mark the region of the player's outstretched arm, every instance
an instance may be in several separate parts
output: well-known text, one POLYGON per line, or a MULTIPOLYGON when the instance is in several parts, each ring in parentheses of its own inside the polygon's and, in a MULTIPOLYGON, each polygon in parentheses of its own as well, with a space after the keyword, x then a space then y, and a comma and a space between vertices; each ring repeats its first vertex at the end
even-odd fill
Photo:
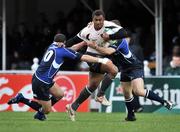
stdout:
POLYGON ((88 46, 95 49, 99 52, 105 55, 109 55, 113 54, 116 50, 114 48, 108 47, 102 47, 98 46, 95 42, 87 42, 87 46, 88 46))
POLYGON ((106 64, 109 62, 110 62, 112 61, 107 58, 101 58, 95 57, 88 55, 82 55, 81 60, 87 62, 99 63, 106 64))
POLYGON ((87 44, 83 41, 81 42, 80 42, 76 44, 69 48, 75 51, 77 51, 86 45, 87 44))

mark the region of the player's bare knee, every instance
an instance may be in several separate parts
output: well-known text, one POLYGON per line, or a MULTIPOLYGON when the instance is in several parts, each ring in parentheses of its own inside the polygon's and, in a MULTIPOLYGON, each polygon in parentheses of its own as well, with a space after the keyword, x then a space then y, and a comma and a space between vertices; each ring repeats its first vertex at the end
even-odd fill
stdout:
POLYGON ((115 78, 118 72, 118 68, 115 66, 114 65, 112 74, 115 78))
POLYGON ((62 99, 64 96, 64 92, 61 92, 59 95, 58 99, 62 99))
POLYGON ((133 90, 134 95, 139 96, 144 96, 144 91, 138 90, 133 90))
POLYGON ((125 99, 128 99, 132 97, 131 94, 124 94, 125 99))
POLYGON ((118 68, 117 67, 113 67, 109 72, 109 74, 111 78, 115 78, 118 72, 118 68))
POLYGON ((132 93, 128 90, 123 90, 124 97, 127 99, 129 99, 132 95, 132 93))
POLYGON ((51 108, 47 108, 49 109, 44 109, 44 114, 49 114, 51 112, 51 108))
POLYGON ((58 100, 62 99, 64 97, 64 93, 62 94, 61 94, 57 97, 55 98, 58 100))
POLYGON ((63 98, 64 96, 64 91, 63 90, 59 90, 57 94, 55 96, 57 100, 59 100, 63 98))

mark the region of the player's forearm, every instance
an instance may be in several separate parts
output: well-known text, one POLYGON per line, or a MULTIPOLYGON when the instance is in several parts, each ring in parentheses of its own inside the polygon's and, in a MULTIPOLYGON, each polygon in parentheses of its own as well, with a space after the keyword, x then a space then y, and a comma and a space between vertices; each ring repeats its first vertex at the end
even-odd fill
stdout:
POLYGON ((82 55, 81 60, 86 62, 95 63, 100 63, 105 64, 109 61, 111 61, 109 59, 105 58, 99 58, 88 55, 82 55))
POLYGON ((76 51, 77 51, 83 47, 83 45, 84 47, 86 43, 83 41, 81 42, 76 44, 69 48, 76 51))
POLYGON ((95 49, 99 52, 105 55, 110 55, 114 53, 115 51, 115 49, 109 47, 109 48, 102 47, 98 46, 96 46, 95 49))

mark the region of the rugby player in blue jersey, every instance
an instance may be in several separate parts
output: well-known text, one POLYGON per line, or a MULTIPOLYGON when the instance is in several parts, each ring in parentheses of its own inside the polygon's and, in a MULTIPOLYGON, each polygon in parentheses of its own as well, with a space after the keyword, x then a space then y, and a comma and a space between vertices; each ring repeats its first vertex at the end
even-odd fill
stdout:
POLYGON ((61 99, 64 95, 63 91, 59 88, 59 87, 53 80, 54 77, 63 63, 65 58, 67 58, 84 61, 89 62, 100 63, 104 66, 106 71, 111 71, 115 70, 111 67, 114 67, 113 62, 106 58, 100 58, 94 57, 87 55, 83 55, 73 50, 77 50, 82 47, 83 43, 80 43, 71 47, 72 48, 65 48, 64 44, 66 40, 66 37, 62 34, 56 34, 54 38, 54 42, 49 46, 42 59, 38 68, 34 74, 32 78, 32 86, 33 96, 36 100, 37 101, 27 99, 20 93, 15 96, 8 101, 8 104, 20 103, 20 102, 25 104, 29 106, 33 109, 37 111, 37 112, 34 116, 35 119, 42 120, 42 121, 46 119, 45 113, 46 114, 48 114, 51 110, 51 106, 52 106, 61 99))
MULTIPOLYGON (((109 47, 103 47, 99 46, 94 42, 87 42, 87 45, 92 48, 93 48, 102 53, 107 57, 113 61, 113 62, 118 68, 121 73, 120 82, 121 80, 121 85, 123 89, 125 99, 125 103, 128 111, 127 117, 124 119, 127 121, 135 121, 136 119, 134 111, 134 102, 133 91, 135 95, 144 97, 158 102, 165 106, 168 110, 172 109, 173 105, 171 101, 165 100, 158 95, 156 94, 152 91, 147 89, 145 91, 144 87, 144 83, 143 78, 144 77, 143 64, 133 55, 129 49, 128 43, 126 39, 127 38, 117 40, 115 41, 109 41, 109 35, 108 33, 104 33, 103 37, 106 41, 110 43, 109 47)), ((100 96, 104 95, 106 89, 102 88, 100 88, 98 94, 102 95, 100 96)), ((111 33, 110 32, 109 30, 110 35, 112 32, 113 34, 113 30, 111 33)))

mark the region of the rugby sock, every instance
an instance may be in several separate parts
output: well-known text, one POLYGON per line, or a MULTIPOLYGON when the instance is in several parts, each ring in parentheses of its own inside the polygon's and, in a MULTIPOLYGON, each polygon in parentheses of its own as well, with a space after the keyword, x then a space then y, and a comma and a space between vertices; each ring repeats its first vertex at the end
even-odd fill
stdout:
MULTIPOLYGON (((30 100, 25 98, 21 98, 20 101, 20 102, 25 104, 29 106, 33 109, 37 111, 39 111, 42 107, 43 106, 35 101, 30 100)), ((53 95, 51 98, 52 106, 58 102, 60 100, 56 99, 53 95)))
POLYGON ((147 90, 146 89, 146 93, 145 97, 149 99, 154 100, 161 103, 161 104, 165 104, 163 103, 165 102, 163 98, 159 97, 157 93, 156 95, 153 91, 147 90))
POLYGON ((59 100, 53 96, 51 98, 51 104, 52 106, 58 102, 59 100))
POLYGON ((107 73, 104 77, 103 81, 102 79, 102 84, 99 90, 98 91, 97 95, 98 97, 106 95, 105 94, 106 89, 108 89, 108 88, 111 84, 114 79, 111 79, 107 73))
POLYGON ((137 109, 141 107, 139 100, 139 96, 137 96, 133 94, 134 96, 133 102, 135 110, 136 109, 137 109))
POLYGON ((86 86, 81 92, 76 100, 72 103, 71 108, 72 106, 72 109, 76 111, 82 102, 83 103, 92 93, 93 91, 94 93, 94 90, 89 88, 86 86))
POLYGON ((128 117, 136 116, 134 114, 134 104, 133 103, 134 97, 129 98, 131 99, 125 99, 125 103, 127 108, 128 113, 128 117))
POLYGON ((39 111, 39 109, 43 106, 38 103, 38 102, 30 100, 25 98, 21 98, 20 101, 20 102, 25 104, 32 108, 33 109, 37 111, 39 111))

